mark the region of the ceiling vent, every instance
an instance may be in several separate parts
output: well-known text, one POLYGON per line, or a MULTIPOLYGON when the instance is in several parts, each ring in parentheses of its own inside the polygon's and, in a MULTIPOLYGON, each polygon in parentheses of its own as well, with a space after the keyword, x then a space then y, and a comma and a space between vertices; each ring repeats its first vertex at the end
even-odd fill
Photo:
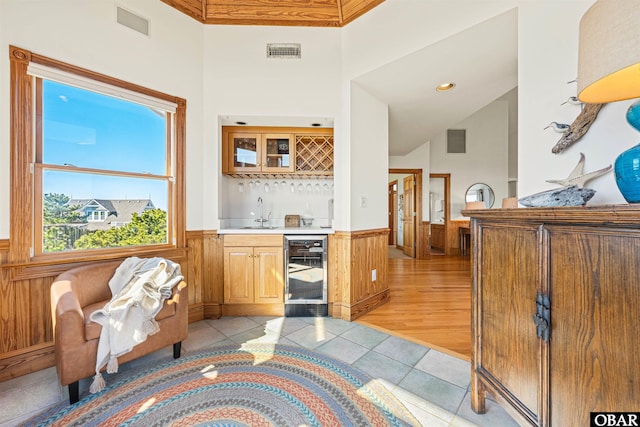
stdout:
POLYGON ((146 19, 137 15, 118 6, 116 8, 116 14, 117 22, 120 24, 136 31, 149 37, 149 21, 146 19))
POLYGON ((447 129, 447 153, 466 153, 466 129, 447 129))
POLYGON ((269 58, 292 59, 301 59, 301 43, 268 43, 266 46, 266 57, 269 58))

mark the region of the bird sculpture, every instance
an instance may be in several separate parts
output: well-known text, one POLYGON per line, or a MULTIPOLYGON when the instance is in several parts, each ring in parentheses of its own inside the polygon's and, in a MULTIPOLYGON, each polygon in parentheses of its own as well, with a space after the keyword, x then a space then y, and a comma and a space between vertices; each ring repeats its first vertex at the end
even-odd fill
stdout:
POLYGON ((598 103, 587 103, 571 125, 564 130, 561 138, 552 149, 552 153, 557 154, 561 152, 578 141, 588 130, 596 118, 600 110, 606 104, 598 103))
POLYGON ((545 129, 551 127, 555 132, 559 133, 563 133, 569 129, 569 125, 567 124, 559 123, 554 121, 544 128, 545 129))
POLYGON ((568 177, 564 179, 552 180, 547 180, 546 182, 557 184, 564 186, 576 186, 581 190, 587 182, 593 179, 608 173, 612 168, 612 164, 600 170, 584 174, 585 155, 580 152, 580 160, 568 177))
POLYGON ((570 96, 567 100, 560 104, 562 105, 569 104, 574 105, 578 105, 583 106, 583 103, 575 96, 570 96))

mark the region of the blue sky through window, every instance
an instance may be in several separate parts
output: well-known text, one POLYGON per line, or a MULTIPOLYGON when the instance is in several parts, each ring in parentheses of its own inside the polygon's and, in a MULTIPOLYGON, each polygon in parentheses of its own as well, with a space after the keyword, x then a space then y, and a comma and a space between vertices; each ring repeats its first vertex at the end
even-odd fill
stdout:
MULTIPOLYGON (((79 167, 165 175, 166 155, 166 121, 164 112, 128 101, 55 82, 43 80, 43 163, 61 165, 68 164, 79 167)), ((156 207, 167 210, 167 186, 164 181, 135 178, 123 178, 94 174, 46 171, 43 179, 44 193, 62 193, 76 199, 151 199, 156 207)))

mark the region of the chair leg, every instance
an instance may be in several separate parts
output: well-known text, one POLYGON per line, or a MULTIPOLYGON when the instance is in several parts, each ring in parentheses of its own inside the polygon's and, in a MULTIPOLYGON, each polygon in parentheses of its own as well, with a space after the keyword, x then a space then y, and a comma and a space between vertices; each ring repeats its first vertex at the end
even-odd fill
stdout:
POLYGON ((68 385, 69 397, 70 404, 73 404, 79 401, 79 381, 74 382, 68 385))
POLYGON ((181 342, 178 342, 173 344, 173 358, 176 359, 180 357, 181 355, 181 342))

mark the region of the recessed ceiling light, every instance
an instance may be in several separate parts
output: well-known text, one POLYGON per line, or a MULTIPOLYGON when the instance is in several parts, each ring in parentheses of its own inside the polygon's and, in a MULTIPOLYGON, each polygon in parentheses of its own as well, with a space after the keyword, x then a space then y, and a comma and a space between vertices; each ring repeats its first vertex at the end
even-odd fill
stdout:
POLYGON ((320 123, 312 123, 311 126, 315 127, 319 127, 323 125, 320 123))
POLYGON ((456 86, 455 83, 450 82, 448 83, 444 83, 436 87, 436 91, 442 92, 451 90, 456 86))
POLYGON ((236 121, 235 123, 238 125, 246 125, 247 123, 243 121, 236 121))

